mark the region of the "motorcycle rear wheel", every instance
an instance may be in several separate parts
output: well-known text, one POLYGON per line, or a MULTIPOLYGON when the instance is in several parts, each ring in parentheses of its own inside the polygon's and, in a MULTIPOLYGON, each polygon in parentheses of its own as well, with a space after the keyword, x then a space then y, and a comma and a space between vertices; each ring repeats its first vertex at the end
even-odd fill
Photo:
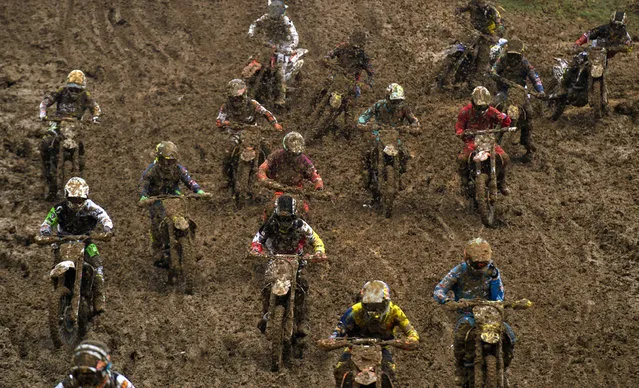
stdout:
POLYGON ((482 173, 477 177, 475 190, 476 200, 481 219, 483 224, 489 227, 492 227, 494 223, 494 216, 495 210, 494 203, 490 199, 488 183, 488 174, 482 173))
POLYGON ((594 119, 598 120, 602 118, 603 106, 602 95, 603 89, 603 84, 601 79, 597 79, 592 81, 591 93, 590 98, 590 105, 592 106, 594 119))

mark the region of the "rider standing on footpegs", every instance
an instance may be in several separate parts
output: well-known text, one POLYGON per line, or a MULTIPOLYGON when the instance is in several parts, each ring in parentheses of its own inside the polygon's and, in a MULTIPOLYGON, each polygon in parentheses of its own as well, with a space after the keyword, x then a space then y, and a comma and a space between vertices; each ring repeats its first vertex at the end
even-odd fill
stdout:
POLYGON ((237 79, 232 79, 227 86, 227 100, 220 108, 216 121, 216 126, 221 130, 226 130, 229 135, 230 141, 230 148, 225 150, 225 156, 223 162, 223 171, 230 187, 231 172, 230 170, 232 166, 231 155, 234 148, 238 144, 242 130, 244 125, 252 125, 256 123, 257 119, 257 114, 263 116, 276 131, 282 131, 282 126, 278 122, 274 115, 257 101, 248 97, 247 92, 247 87, 244 81, 237 79))
MULTIPOLYGON (((40 236, 50 236, 54 233, 59 236, 70 235, 89 235, 99 223, 105 233, 110 233, 114 225, 105 210, 88 198, 89 186, 83 178, 73 177, 66 184, 64 188, 65 200, 53 206, 41 226, 40 231, 40 236)), ((93 288, 94 313, 98 314, 104 312, 105 308, 103 261, 95 244, 90 240, 85 240, 84 254, 86 262, 95 268, 93 288)), ((59 245, 53 244, 54 265, 60 261, 59 245)))
MULTIPOLYGON (((252 240, 251 253, 257 255, 263 254, 265 247, 270 255, 283 254, 303 254, 305 246, 312 245, 314 252, 314 259, 321 260, 326 260, 324 244, 319 236, 305 221, 298 217, 296 200, 288 195, 282 195, 276 201, 276 207, 272 214, 260 228, 252 240)), ((306 296, 309 291, 308 281, 302 272, 306 264, 306 260, 301 260, 297 274, 297 287, 295 291, 295 302, 296 338, 301 339, 309 335, 308 320, 308 303, 306 303, 306 296)), ((269 299, 272 285, 266 284, 262 290, 262 316, 257 326, 261 332, 265 333, 268 317, 269 299)))
MULTIPOLYGON (((322 346, 326 345, 329 349, 342 338, 346 337, 367 338, 376 338, 382 340, 395 340, 400 348, 408 350, 413 350, 417 348, 419 341, 419 335, 407 318, 402 309, 390 300, 390 290, 387 284, 379 280, 374 280, 366 283, 363 287, 359 296, 360 301, 349 308, 343 315, 328 340, 323 340, 322 346), (406 337, 405 339, 395 339, 396 330, 400 330, 406 337)), ((351 349, 346 347, 334 369, 334 374, 337 387, 342 387, 343 377, 352 370, 351 349)), ((382 370, 395 385, 396 382, 396 365, 393 360, 392 354, 388 345, 383 345, 382 350, 382 370)))
POLYGON ((489 70, 489 66, 490 60, 489 55, 490 47, 497 42, 499 38, 503 36, 504 28, 499 11, 492 5, 483 0, 471 0, 468 4, 455 10, 455 14, 459 15, 466 12, 470 13, 470 21, 473 27, 488 39, 480 39, 477 46, 476 71, 470 77, 469 86, 476 86, 483 83, 482 81, 489 70))
MULTIPOLYGON (((178 148, 172 141, 162 141, 155 148, 156 159, 144 170, 141 180, 141 188, 140 201, 146 201, 150 196, 165 195, 182 195, 179 186, 180 181, 189 189, 199 195, 206 194, 195 180, 191 178, 186 168, 178 163, 178 148)), ((154 265, 161 268, 168 268, 169 246, 168 226, 162 222, 166 215, 163 207, 160 201, 156 201, 153 205, 149 206, 151 225, 150 233, 152 253, 154 260, 154 265)))
POLYGON ((54 388, 135 388, 133 384, 123 375, 117 372, 111 370, 112 364, 108 346, 101 341, 89 340, 84 340, 74 350, 72 359, 73 365, 68 376, 54 388))
MULTIPOLYGON (((403 87, 396 83, 390 83, 386 90, 386 95, 384 99, 378 101, 358 117, 358 124, 362 126, 366 125, 373 117, 378 125, 385 126, 396 127, 408 124, 416 128, 420 128, 420 123, 416 116, 413 114, 411 109, 405 101, 405 95, 403 87)), ((367 149, 363 159, 364 159, 365 168, 363 172, 366 177, 364 180, 368 189, 372 183, 372 177, 371 170, 373 167, 373 154, 376 146, 373 142, 373 146, 367 149)), ((400 171, 400 188, 404 189, 401 177, 406 171, 408 161, 411 157, 409 152, 404 143, 402 141, 399 145, 400 171)), ((372 134, 375 135, 375 130, 372 134)))
MULTIPOLYGON (((279 53, 290 53, 296 48, 299 42, 299 37, 296 29, 292 21, 285 15, 286 7, 283 1, 279 0, 272 0, 268 6, 268 12, 259 18, 250 25, 248 33, 249 37, 253 37, 261 34, 264 38, 264 44, 272 48, 279 53)), ((277 67, 277 79, 279 90, 278 98, 275 102, 276 105, 284 105, 286 101, 286 83, 283 64, 278 60, 277 67)))
MULTIPOLYGON (((65 85, 54 92, 44 97, 39 107, 39 116, 42 121, 47 120, 47 108, 54 104, 57 104, 55 116, 59 118, 74 118, 80 121, 86 110, 91 110, 93 123, 98 123, 101 112, 100 107, 86 90, 86 75, 80 70, 73 70, 68 74, 65 85)), ((57 175, 58 157, 60 150, 59 122, 52 122, 41 142, 40 151, 43 164, 43 172, 48 188, 47 200, 55 200, 57 193, 57 175)), ((81 140, 78 145, 79 168, 82 174, 85 166, 84 144, 81 140)))
POLYGON ((326 63, 334 59, 341 70, 345 73, 353 78, 355 82, 355 98, 359 97, 361 93, 361 81, 362 71, 367 72, 367 79, 366 83, 371 89, 374 83, 374 71, 369 58, 365 50, 365 46, 368 39, 366 32, 362 30, 357 30, 352 33, 348 42, 345 41, 340 43, 332 50, 327 53, 323 60, 326 63))
MULTIPOLYGON (((461 299, 481 299, 497 301, 504 301, 504 290, 499 271, 492 260, 492 251, 488 242, 481 238, 475 238, 467 243, 464 252, 464 261, 452 269, 436 286, 433 294, 434 298, 440 305, 452 300, 457 301, 461 299), (454 299, 448 296, 449 291, 453 291, 454 299)), ((455 383, 459 386, 464 386, 464 368, 473 368, 474 350, 468 344, 475 344, 474 339, 470 338, 475 322, 472 310, 464 310, 460 314, 454 335, 454 353, 456 361, 456 372, 455 383)), ((504 323, 506 333, 504 337, 503 346, 504 372, 508 368, 514 355, 514 345, 516 338, 513 330, 508 324, 504 323)))
MULTIPOLYGON (((471 165, 469 159, 476 147, 474 140, 476 136, 464 132, 469 131, 471 132, 490 129, 498 125, 502 127, 508 127, 511 123, 511 119, 505 114, 500 112, 495 108, 489 105, 491 101, 491 96, 489 91, 483 86, 478 86, 473 91, 471 95, 471 103, 463 107, 459 112, 457 121, 455 126, 456 136, 463 140, 465 144, 463 149, 458 155, 457 161, 458 165, 458 173, 461 179, 462 190, 466 191, 468 187, 468 169, 471 165)), ((509 195, 510 191, 506 183, 506 172, 510 164, 510 158, 500 146, 497 144, 495 150, 499 158, 496 159, 497 165, 497 183, 499 191, 504 195, 509 195)))
MULTIPOLYGON (((521 40, 514 38, 507 43, 505 54, 501 55, 492 67, 491 74, 496 81, 499 91, 495 97, 494 105, 499 106, 507 97, 510 86, 509 82, 525 87, 527 79, 533 84, 536 91, 542 96, 545 94, 542 83, 535 69, 523 55, 524 49, 524 45, 521 40)), ((525 147, 526 153, 524 156, 524 161, 531 161, 536 148, 532 140, 533 123, 532 122, 534 113, 527 93, 526 98, 523 108, 524 108, 526 119, 519 122, 518 126, 520 130, 520 144, 525 147)))

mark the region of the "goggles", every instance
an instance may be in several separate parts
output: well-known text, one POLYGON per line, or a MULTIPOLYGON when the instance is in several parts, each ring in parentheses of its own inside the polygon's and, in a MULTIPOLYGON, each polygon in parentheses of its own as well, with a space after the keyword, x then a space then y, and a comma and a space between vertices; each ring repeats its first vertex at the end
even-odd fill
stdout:
POLYGON ((486 261, 474 261, 470 263, 470 265, 472 268, 477 270, 482 269, 488 266, 490 262, 486 261))
POLYGON ((70 197, 66 199, 73 205, 78 206, 83 205, 86 200, 85 198, 77 197, 70 197))
POLYGON ((384 302, 380 302, 378 303, 363 303, 363 305, 364 309, 368 312, 375 313, 383 313, 386 309, 388 305, 388 304, 384 302))

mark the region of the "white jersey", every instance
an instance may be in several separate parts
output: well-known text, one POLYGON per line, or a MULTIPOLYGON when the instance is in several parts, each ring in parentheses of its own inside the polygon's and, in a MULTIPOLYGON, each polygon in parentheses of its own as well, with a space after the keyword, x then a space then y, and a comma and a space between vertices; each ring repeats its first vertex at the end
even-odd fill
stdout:
MULTIPOLYGON (((285 27, 287 31, 287 38, 279 42, 274 42, 270 40, 267 43, 275 45, 277 52, 284 53, 288 53, 296 48, 299 42, 299 37, 293 22, 285 15, 281 17, 281 22, 285 27)), ((252 38, 259 30, 261 25, 269 18, 269 14, 265 14, 252 23, 249 28, 248 35, 252 38)))

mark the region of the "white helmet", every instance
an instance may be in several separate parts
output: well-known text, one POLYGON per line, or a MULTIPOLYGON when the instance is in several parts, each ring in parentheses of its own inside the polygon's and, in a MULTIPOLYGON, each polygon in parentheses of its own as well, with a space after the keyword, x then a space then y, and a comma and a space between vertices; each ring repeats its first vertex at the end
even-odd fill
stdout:
POLYGON ((89 192, 89 186, 83 178, 77 177, 72 177, 66 184, 64 188, 64 192, 65 198, 80 198, 87 199, 89 192))

